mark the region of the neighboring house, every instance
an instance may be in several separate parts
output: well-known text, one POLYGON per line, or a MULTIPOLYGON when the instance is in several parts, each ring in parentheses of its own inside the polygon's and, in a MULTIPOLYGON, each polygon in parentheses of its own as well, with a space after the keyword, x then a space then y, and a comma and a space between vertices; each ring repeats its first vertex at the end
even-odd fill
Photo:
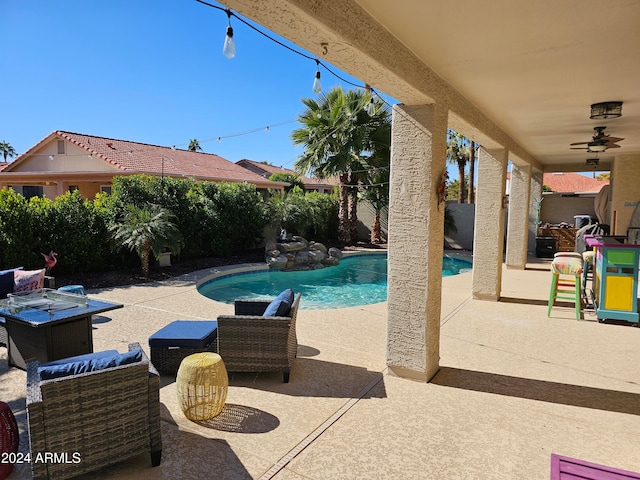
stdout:
MULTIPOLYGON (((553 173, 543 173, 543 186, 548 187, 549 192, 569 194, 597 194, 604 185, 609 185, 609 180, 601 180, 577 173, 571 172, 553 172, 553 173)), ((510 187, 511 173, 507 172, 507 177, 506 192, 510 193, 510 187)))
MULTIPOLYGON (((298 176, 296 172, 290 169, 279 167, 262 162, 258 162, 246 159, 242 159, 235 163, 267 179, 274 173, 283 173, 298 176)), ((334 177, 323 179, 304 177, 299 177, 305 185, 305 190, 311 192, 316 191, 322 193, 333 193, 335 185, 338 185, 338 180, 334 177)))
POLYGON ((556 172, 552 173, 543 173, 543 186, 547 186, 552 192, 563 193, 574 193, 585 194, 590 193, 597 194, 604 185, 609 185, 609 180, 600 180, 576 173, 570 172, 556 172))
POLYGON ((186 177, 201 181, 224 182, 245 182, 254 184, 260 190, 274 189, 283 190, 287 182, 271 182, 263 177, 217 155, 122 140, 62 131, 54 131, 6 166, 0 163, 0 188, 10 187, 27 197, 42 196, 52 198, 77 189, 84 198, 93 199, 98 192, 111 192, 112 177, 120 175, 146 174, 165 177, 186 177))
MULTIPOLYGON (((588 216, 594 219, 598 217, 596 210, 597 198, 602 188, 609 185, 609 180, 600 180, 576 173, 568 172, 543 173, 543 186, 549 187, 550 191, 543 191, 540 218, 541 223, 554 225, 559 224, 575 225, 578 221, 577 216, 588 216)), ((602 223, 609 223, 609 219, 605 218, 602 223)))

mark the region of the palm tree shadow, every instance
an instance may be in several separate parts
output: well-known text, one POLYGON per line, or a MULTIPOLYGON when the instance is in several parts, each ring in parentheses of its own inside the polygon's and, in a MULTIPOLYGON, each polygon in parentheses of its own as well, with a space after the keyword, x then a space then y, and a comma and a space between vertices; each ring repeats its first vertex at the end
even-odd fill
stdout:
POLYGON ((640 394, 546 381, 454 368, 442 367, 431 382, 438 385, 462 389, 554 403, 634 415, 640 415, 640 394))
POLYGON ((256 389, 294 397, 345 398, 359 397, 364 398, 386 398, 382 372, 357 366, 298 356, 292 367, 289 383, 283 383, 282 372, 243 373, 239 372, 229 372, 230 385, 256 389))

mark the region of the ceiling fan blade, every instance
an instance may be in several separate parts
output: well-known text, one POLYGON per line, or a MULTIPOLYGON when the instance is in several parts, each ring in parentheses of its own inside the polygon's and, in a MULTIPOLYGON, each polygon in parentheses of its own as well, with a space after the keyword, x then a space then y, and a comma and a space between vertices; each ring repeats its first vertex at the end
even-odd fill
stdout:
POLYGON ((620 148, 620 146, 614 143, 611 143, 607 145, 607 149, 612 148, 620 148))
POLYGON ((588 150, 589 147, 571 147, 571 149, 575 149, 588 150))
POLYGON ((602 137, 602 140, 604 140, 610 143, 615 143, 625 139, 624 138, 603 136, 605 137, 602 137))
POLYGON ((592 142, 577 142, 576 143, 572 143, 569 145, 586 145, 592 142))

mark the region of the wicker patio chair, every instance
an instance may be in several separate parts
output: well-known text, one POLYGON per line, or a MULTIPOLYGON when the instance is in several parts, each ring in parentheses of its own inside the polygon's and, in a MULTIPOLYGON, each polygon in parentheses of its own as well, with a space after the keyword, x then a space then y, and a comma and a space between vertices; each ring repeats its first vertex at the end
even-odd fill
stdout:
MULTIPOLYGON (((142 351, 142 360, 130 364, 48 380, 41 380, 38 372, 39 362, 27 363, 27 410, 33 479, 55 478, 64 479, 93 471, 145 452, 150 453, 153 467, 160 464, 162 447, 159 411, 159 374, 142 351), (67 462, 61 461, 36 462, 36 456, 51 452, 67 454, 67 462)), ((139 343, 131 343, 128 351, 140 349, 139 343)))
POLYGON ((224 315, 218 316, 218 351, 224 362, 228 372, 253 372, 282 371, 284 382, 288 383, 292 364, 297 354, 296 318, 301 295, 297 293, 294 298, 289 317, 266 317, 262 316, 270 301, 256 301, 236 300, 235 305, 235 315, 224 315))
POLYGON ((5 347, 5 349, 8 345, 8 336, 5 324, 5 320, 4 319, 0 317, 0 347, 5 347))

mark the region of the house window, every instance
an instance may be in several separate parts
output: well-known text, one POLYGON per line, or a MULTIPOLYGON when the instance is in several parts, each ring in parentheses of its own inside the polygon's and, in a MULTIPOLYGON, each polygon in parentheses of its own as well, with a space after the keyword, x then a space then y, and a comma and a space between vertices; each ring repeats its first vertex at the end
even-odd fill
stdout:
POLYGON ((110 185, 101 185, 100 188, 100 192, 102 193, 106 193, 110 195, 111 195, 112 191, 112 186, 110 185))
POLYGON ((65 154, 65 144, 64 140, 58 140, 57 145, 57 153, 60 154, 65 154))
POLYGON ((80 189, 79 188, 77 185, 76 185, 69 185, 69 192, 73 192, 80 189))
POLYGON ((27 199, 31 198, 32 197, 43 197, 43 187, 41 186, 26 186, 26 185, 22 187, 22 195, 27 199))

